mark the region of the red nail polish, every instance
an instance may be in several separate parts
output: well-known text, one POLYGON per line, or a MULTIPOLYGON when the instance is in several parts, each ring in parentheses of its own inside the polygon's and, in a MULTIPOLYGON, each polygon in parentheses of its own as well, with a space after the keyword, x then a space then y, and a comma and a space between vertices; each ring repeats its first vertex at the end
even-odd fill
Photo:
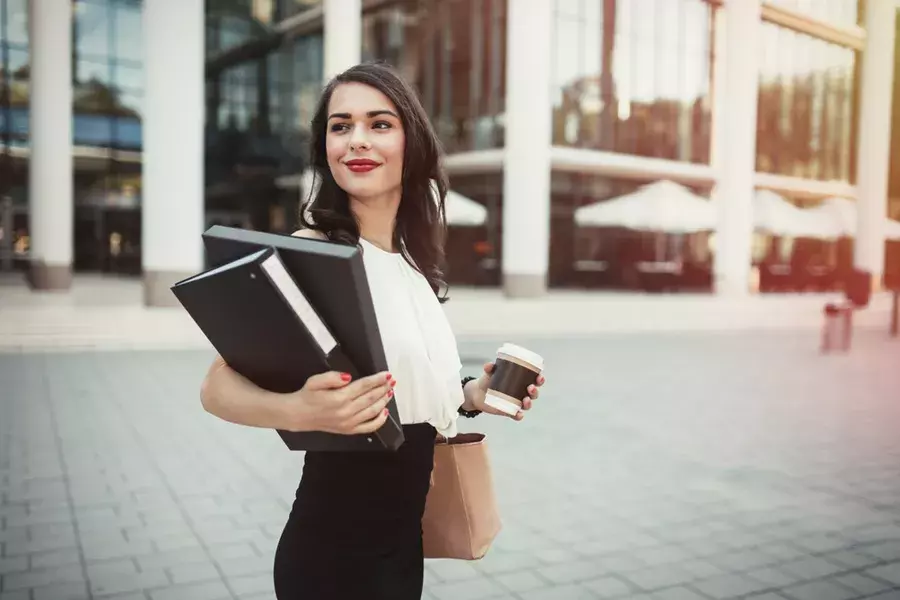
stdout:
POLYGON ((389 372, 386 376, 386 380, 390 381, 392 378, 392 376, 389 372))
POLYGON ((341 379, 346 382, 351 380, 351 375, 348 373, 341 373, 341 379))
POLYGON ((392 398, 394 394, 393 390, 392 389, 387 392, 387 396, 390 398, 392 398))
POLYGON ((396 384, 396 380, 392 380, 390 384, 393 388, 396 384))
POLYGON ((383 411, 383 413, 386 417, 387 416, 389 415, 389 411, 386 407, 383 411))

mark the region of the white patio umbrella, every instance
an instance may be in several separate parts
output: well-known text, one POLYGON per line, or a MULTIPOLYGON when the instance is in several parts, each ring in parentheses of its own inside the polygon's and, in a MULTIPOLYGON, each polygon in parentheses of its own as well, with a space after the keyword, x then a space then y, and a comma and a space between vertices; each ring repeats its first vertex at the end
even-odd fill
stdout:
POLYGON ((487 208, 481 204, 452 190, 448 190, 445 200, 445 208, 448 225, 461 226, 479 226, 484 225, 487 219, 487 208))
POLYGON ((895 241, 900 241, 900 223, 896 220, 888 219, 886 223, 885 230, 885 235, 887 239, 895 241))
POLYGON ((824 200, 819 205, 805 210, 809 213, 815 215, 821 215, 829 219, 837 229, 838 237, 855 237, 857 229, 857 210, 855 202, 846 198, 838 197, 829 197, 824 200))
POLYGON ((715 206, 704 198, 695 194, 685 187, 668 180, 662 180, 644 186, 631 193, 605 201, 581 207, 575 211, 575 222, 581 226, 622 227, 635 230, 674 233, 691 233, 714 230, 717 218, 715 206))
MULTIPOLYGON (((834 238, 844 237, 855 238, 857 234, 858 220, 857 204, 849 199, 838 197, 831 197, 826 199, 819 205, 803 211, 817 218, 828 222, 836 231, 834 238)), ((884 226, 884 233, 887 240, 900 240, 900 222, 885 217, 884 226)))
POLYGON ((833 219, 829 216, 798 208, 780 195, 770 190, 761 189, 757 191, 754 197, 754 225, 757 230, 777 236, 788 237, 798 237, 818 239, 833 239, 840 236, 839 228, 833 219))
MULTIPOLYGON (((484 225, 487 219, 487 208, 483 205, 472 199, 452 190, 448 190, 445 199, 445 209, 448 225, 475 227, 484 225)), ((435 200, 437 199, 436 188, 432 180, 432 190, 435 200)))

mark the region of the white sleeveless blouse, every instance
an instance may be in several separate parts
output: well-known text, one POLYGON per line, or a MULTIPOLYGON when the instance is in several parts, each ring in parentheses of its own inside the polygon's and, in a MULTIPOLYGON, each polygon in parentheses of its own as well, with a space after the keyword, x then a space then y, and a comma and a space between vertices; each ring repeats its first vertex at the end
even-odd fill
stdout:
POLYGON ((396 382, 394 390, 401 424, 430 423, 444 437, 454 437, 457 432, 458 409, 464 400, 461 384, 461 364, 456 340, 443 309, 424 276, 413 268, 400 254, 387 252, 360 237, 360 244, 377 320, 385 351, 389 369, 396 382))

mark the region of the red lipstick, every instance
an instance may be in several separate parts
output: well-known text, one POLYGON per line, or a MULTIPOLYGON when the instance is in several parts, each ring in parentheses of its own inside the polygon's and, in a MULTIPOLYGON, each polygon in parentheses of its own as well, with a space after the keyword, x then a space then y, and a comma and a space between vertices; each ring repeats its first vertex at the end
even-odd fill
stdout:
POLYGON ((345 164, 352 172, 361 173, 368 172, 380 166, 380 163, 369 159, 353 159, 345 162, 345 164))

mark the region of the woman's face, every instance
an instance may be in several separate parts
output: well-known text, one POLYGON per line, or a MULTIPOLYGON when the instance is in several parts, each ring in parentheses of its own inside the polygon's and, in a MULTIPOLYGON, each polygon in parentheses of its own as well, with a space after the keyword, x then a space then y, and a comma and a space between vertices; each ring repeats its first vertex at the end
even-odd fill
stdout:
POLYGON ((349 196, 359 200, 379 197, 393 192, 401 187, 405 141, 405 136, 397 108, 385 95, 373 87, 357 83, 345 83, 336 87, 330 99, 326 127, 326 153, 329 167, 336 182, 349 196))

